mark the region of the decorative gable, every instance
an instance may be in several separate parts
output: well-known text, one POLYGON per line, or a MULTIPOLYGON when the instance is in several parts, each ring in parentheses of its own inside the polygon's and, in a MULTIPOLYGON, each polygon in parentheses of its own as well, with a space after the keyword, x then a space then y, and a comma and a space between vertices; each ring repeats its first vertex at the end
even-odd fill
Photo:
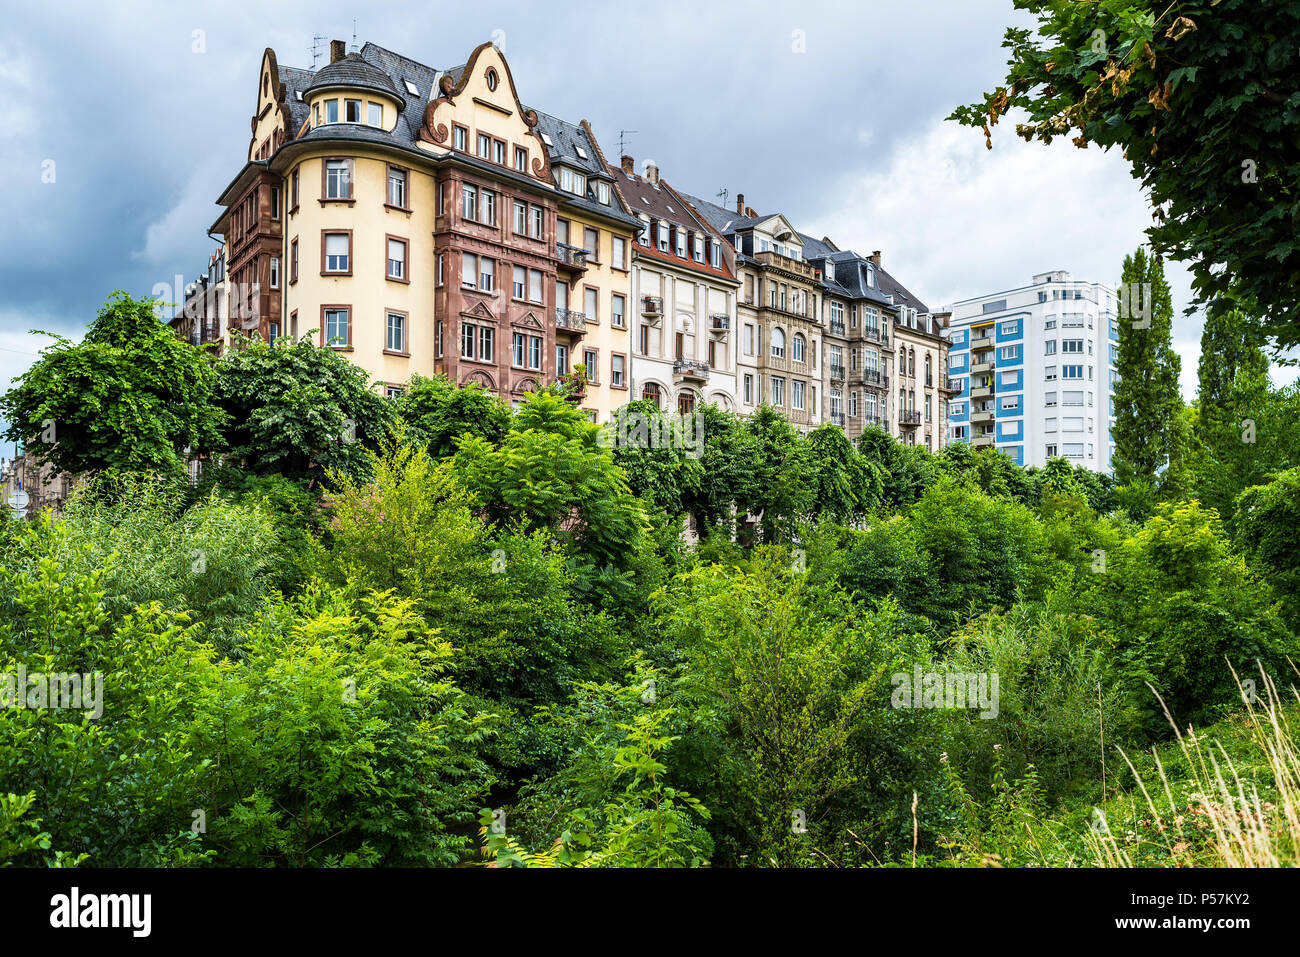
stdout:
POLYGON ((527 175, 550 184, 551 178, 547 146, 536 131, 538 120, 536 112, 523 108, 504 56, 494 44, 487 42, 475 48, 457 80, 445 74, 440 82, 439 96, 428 104, 419 133, 420 145, 426 149, 452 149, 455 145, 455 129, 458 125, 466 130, 466 152, 475 155, 478 136, 483 134, 506 143, 505 166, 514 169, 514 148, 520 145, 528 150, 529 161, 527 175))

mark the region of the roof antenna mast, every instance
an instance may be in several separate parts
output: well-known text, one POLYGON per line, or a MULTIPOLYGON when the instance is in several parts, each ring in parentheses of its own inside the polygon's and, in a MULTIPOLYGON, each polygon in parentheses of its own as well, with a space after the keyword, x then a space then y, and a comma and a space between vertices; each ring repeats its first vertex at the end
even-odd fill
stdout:
POLYGON ((729 190, 724 187, 716 194, 721 201, 720 205, 725 208, 727 204, 727 198, 729 194, 729 190))
POLYGON ((316 69, 317 61, 321 54, 321 47, 327 38, 321 35, 313 35, 311 46, 312 66, 313 71, 316 69))
POLYGON ((626 148, 626 141, 629 136, 638 132, 634 130, 620 130, 619 132, 618 151, 620 156, 625 154, 626 148))

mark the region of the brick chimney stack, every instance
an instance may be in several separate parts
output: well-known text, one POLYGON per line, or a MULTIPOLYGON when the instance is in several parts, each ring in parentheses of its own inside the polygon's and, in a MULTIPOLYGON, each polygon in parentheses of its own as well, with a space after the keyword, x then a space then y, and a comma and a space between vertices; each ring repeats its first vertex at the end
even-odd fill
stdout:
POLYGON ((621 167, 623 172, 629 174, 629 175, 634 174, 635 167, 633 157, 625 154, 621 158, 621 167))
POLYGON ((738 193, 736 200, 736 212, 739 216, 744 214, 744 193, 738 193))
POLYGON ((657 187, 659 180, 659 171, 657 166, 653 160, 647 159, 645 162, 645 180, 651 185, 657 187))
POLYGON ((332 40, 330 47, 330 62, 333 63, 343 59, 346 55, 346 45, 344 40, 332 40))
POLYGON ((874 250, 869 258, 877 268, 881 267, 881 250, 874 250))

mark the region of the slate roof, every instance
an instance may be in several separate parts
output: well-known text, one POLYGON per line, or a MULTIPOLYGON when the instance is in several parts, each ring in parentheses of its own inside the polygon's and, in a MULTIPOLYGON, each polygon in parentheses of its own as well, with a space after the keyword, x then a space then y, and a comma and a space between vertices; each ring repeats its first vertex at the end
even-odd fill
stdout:
POLYGON ((313 81, 303 95, 307 95, 313 90, 337 86, 373 90, 397 97, 404 105, 406 97, 383 70, 372 64, 359 53, 349 53, 344 58, 328 64, 315 73, 313 81))
POLYGON ((673 190, 669 183, 660 177, 658 189, 640 175, 627 173, 620 168, 610 166, 610 172, 616 176, 634 215, 644 213, 656 219, 712 234, 716 228, 693 209, 688 197, 673 190))

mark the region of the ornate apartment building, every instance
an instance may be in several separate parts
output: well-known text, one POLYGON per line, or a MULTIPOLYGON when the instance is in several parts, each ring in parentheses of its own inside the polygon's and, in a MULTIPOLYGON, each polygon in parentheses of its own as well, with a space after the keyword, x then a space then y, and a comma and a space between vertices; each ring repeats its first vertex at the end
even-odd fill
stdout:
POLYGON ((819 396, 824 393, 823 331, 821 271, 804 258, 804 239, 781 213, 761 216, 744 204, 744 194, 737 197, 735 213, 694 197, 687 197, 701 216, 708 220, 734 250, 741 287, 736 319, 739 340, 737 344, 738 411, 747 415, 765 401, 781 412, 801 431, 807 431, 824 421, 819 396))
POLYGON ((640 222, 633 258, 633 297, 635 308, 633 348, 633 375, 636 397, 653 401, 666 411, 690 412, 702 401, 735 411, 737 375, 734 323, 738 287, 735 254, 723 239, 659 173, 657 165, 648 160, 642 176, 635 173, 633 157, 623 155, 617 174, 620 189, 640 222))
POLYGON ((315 71, 281 66, 270 48, 263 54, 246 161, 218 201, 223 210, 210 230, 225 240, 171 324, 190 341, 228 346, 234 333, 255 334, 268 341, 308 334, 369 371, 378 388, 398 395, 417 374, 477 383, 515 404, 539 384, 567 381, 580 407, 600 421, 632 398, 652 399, 665 411, 688 411, 707 401, 746 415, 767 401, 803 432, 832 421, 855 439, 867 426, 881 426, 901 440, 940 448, 949 437, 946 313, 933 313, 881 267, 879 251, 867 257, 800 233, 782 213, 760 215, 738 195, 734 211, 678 192, 649 160, 639 175, 630 156, 611 166, 587 121, 575 124, 523 105, 502 51, 485 42, 459 67, 437 70, 369 42, 353 53, 334 40, 328 64, 315 71))
POLYGON ((314 330, 319 342, 345 352, 392 394, 401 391, 414 375, 445 374, 457 383, 475 382, 513 402, 538 384, 569 376, 581 365, 587 376, 578 400, 594 419, 624 403, 629 387, 630 244, 638 223, 627 211, 588 124, 574 125, 523 106, 503 54, 489 42, 478 46, 464 65, 440 71, 369 43, 353 54, 334 41, 329 64, 315 72, 279 66, 270 48, 263 57, 247 161, 217 202, 225 209, 211 229, 224 237, 233 329, 270 340, 314 330))

